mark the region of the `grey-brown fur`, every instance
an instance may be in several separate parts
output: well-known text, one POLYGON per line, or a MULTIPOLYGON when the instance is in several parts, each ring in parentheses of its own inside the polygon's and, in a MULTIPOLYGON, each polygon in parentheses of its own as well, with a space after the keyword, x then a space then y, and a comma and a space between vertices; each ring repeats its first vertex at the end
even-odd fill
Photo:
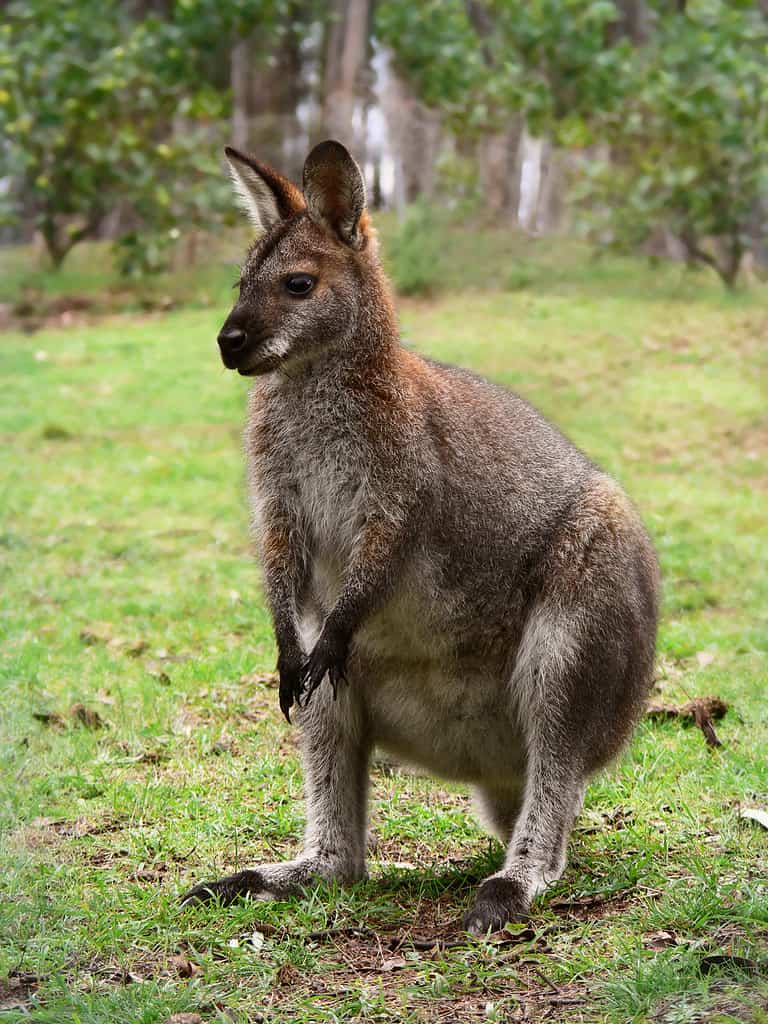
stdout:
POLYGON ((484 818, 508 848, 504 867, 482 885, 465 924, 477 934, 526 913, 533 896, 563 872, 567 839, 590 775, 609 761, 627 740, 650 686, 655 639, 659 574, 651 545, 635 510, 618 486, 521 398, 466 371, 424 360, 400 346, 393 308, 363 204, 362 178, 343 146, 328 142, 310 155, 305 180, 306 207, 297 189, 249 157, 228 151, 252 217, 265 232, 250 252, 242 277, 241 295, 219 338, 225 365, 255 376, 246 439, 255 531, 278 643, 281 705, 300 725, 307 805, 305 850, 292 862, 268 865, 192 889, 189 899, 281 896, 317 879, 354 880, 365 874, 367 763, 374 745, 475 788, 484 818), (317 282, 305 298, 287 294, 286 277, 302 271, 317 282))

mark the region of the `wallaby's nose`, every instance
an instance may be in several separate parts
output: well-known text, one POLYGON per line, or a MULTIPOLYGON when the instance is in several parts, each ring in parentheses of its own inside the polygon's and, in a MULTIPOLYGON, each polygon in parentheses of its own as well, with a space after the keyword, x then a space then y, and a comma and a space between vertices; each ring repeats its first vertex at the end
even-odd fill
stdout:
POLYGON ((246 332, 242 327, 234 325, 225 325, 219 333, 217 338, 218 344, 223 355, 233 355, 243 349, 247 340, 246 332))

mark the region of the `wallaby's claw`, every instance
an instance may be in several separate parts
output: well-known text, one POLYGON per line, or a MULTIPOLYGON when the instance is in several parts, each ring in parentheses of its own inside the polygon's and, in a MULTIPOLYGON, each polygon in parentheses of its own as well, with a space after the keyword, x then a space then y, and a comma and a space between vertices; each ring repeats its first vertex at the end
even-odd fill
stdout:
POLYGON ((279 681, 279 701, 281 710, 290 725, 290 710, 294 703, 301 707, 299 698, 303 687, 303 669, 301 665, 285 665, 278 661, 279 681))
POLYGON ((294 695, 292 686, 285 685, 281 680, 279 692, 279 701, 281 710, 289 724, 291 724, 290 713, 290 709, 294 702, 294 695))
POLYGON ((329 669, 329 680, 332 687, 334 700, 336 700, 338 695, 338 687, 340 683, 347 683, 347 679, 343 669, 336 665, 332 665, 329 669))
POLYGON ((334 700, 337 698, 339 682, 346 681, 344 669, 346 658, 346 648, 338 649, 326 639, 321 636, 305 663, 301 677, 301 687, 297 696, 297 704, 301 707, 306 707, 312 695, 327 675, 333 691, 334 700))
MULTIPOLYGON (((319 686, 328 671, 328 667, 321 658, 316 656, 316 648, 307 660, 304 670, 300 694, 304 699, 303 707, 307 706, 312 695, 319 686)), ((302 706, 297 696, 297 703, 302 706)))

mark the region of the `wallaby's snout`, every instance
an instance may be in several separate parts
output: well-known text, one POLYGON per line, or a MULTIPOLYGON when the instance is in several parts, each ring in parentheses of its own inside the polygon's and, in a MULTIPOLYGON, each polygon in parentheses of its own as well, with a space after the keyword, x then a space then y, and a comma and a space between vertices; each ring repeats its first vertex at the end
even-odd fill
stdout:
POLYGON ((236 305, 225 321, 217 337, 222 360, 227 369, 235 369, 242 375, 255 375, 273 368, 272 361, 260 351, 267 336, 266 332, 260 329, 242 306, 236 305))

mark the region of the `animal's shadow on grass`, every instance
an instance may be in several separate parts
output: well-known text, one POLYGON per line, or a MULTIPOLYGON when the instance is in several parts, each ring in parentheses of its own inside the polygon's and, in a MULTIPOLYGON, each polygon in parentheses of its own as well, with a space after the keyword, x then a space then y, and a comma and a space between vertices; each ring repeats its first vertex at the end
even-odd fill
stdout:
MULTIPOLYGON (((500 867, 503 861, 503 850, 490 847, 478 857, 450 862, 415 868, 384 865, 366 879, 343 888, 334 882, 321 882, 292 896, 263 902, 248 895, 233 900, 233 907, 274 907, 274 913, 266 913, 276 927, 281 916, 303 918, 302 908, 323 903, 336 923, 330 926, 330 932, 347 931, 347 927, 338 928, 337 924, 352 917, 356 922, 355 931, 369 927, 390 929, 423 924, 428 928, 457 926, 481 881, 500 867)), ((214 898, 206 906, 226 914, 230 908, 214 898)))
POLYGON ((469 896, 475 887, 501 867, 504 857, 502 848, 490 848, 478 858, 457 861, 447 868, 442 866, 407 869, 385 866, 382 874, 377 874, 363 883, 366 889, 380 893, 389 893, 398 895, 437 898, 450 895, 469 896))

